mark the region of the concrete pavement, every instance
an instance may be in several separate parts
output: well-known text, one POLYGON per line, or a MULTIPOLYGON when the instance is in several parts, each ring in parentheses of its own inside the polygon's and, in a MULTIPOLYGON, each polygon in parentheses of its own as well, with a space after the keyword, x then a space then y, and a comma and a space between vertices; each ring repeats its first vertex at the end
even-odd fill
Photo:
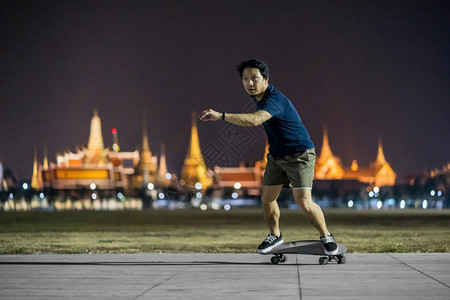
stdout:
POLYGON ((198 253, 176 254, 109 254, 57 255, 53 254, 23 255, 0 255, 0 299, 231 299, 375 299, 450 299, 450 253, 438 254, 364 254, 354 253, 346 254, 347 264, 318 265, 318 256, 289 255, 286 263, 275 265, 270 264, 270 257, 257 254, 212 254, 198 253))

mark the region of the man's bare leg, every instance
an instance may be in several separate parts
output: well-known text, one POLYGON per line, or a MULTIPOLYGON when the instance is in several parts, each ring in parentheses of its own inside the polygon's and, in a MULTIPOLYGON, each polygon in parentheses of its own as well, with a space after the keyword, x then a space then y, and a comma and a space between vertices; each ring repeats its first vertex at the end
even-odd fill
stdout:
POLYGON ((327 228, 325 218, 323 213, 319 205, 312 201, 311 189, 293 189, 294 200, 299 207, 303 210, 307 218, 319 232, 321 237, 330 234, 327 228))
POLYGON ((278 237, 280 236, 279 220, 280 216, 280 212, 279 207, 277 201, 278 196, 283 186, 284 185, 268 186, 263 185, 262 190, 262 194, 261 198, 262 202, 262 210, 264 218, 269 228, 271 234, 278 237))

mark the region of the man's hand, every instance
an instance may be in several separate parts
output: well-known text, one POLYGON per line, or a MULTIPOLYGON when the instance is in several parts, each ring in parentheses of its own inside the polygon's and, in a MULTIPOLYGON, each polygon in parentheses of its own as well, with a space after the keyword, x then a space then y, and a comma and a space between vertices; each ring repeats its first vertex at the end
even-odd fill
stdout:
POLYGON ((199 119, 203 121, 216 121, 222 118, 222 113, 215 111, 211 109, 207 109, 209 110, 205 110, 200 114, 199 119))

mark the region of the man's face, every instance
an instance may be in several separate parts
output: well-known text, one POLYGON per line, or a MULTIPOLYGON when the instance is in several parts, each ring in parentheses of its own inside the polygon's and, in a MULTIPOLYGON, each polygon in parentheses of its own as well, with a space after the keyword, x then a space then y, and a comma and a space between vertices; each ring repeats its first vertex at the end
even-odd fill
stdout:
POLYGON ((246 91, 250 96, 254 97, 258 100, 262 100, 264 93, 268 86, 268 78, 266 79, 262 76, 258 68, 252 68, 248 67, 243 70, 242 77, 242 82, 244 87, 246 91))

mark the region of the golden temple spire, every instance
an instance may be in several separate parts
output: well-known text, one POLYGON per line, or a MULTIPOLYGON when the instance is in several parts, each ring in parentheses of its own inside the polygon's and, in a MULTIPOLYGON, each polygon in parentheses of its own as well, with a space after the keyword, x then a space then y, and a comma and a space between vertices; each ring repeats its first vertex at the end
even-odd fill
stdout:
POLYGON ((47 145, 45 145, 44 148, 44 152, 43 167, 44 170, 48 170, 49 169, 48 158, 47 149, 47 145))
POLYGON ((324 124, 323 131, 323 142, 319 159, 326 159, 333 156, 329 143, 328 133, 327 126, 328 125, 324 124))
POLYGON ((149 146, 149 142, 147 130, 147 121, 145 116, 144 115, 143 126, 143 131, 142 148, 142 152, 148 152, 150 155, 151 157, 152 153, 149 146))
POLYGON ((197 113, 193 111, 192 116, 191 137, 187 155, 182 168, 181 180, 180 182, 181 184, 191 188, 195 186, 197 182, 201 184, 203 189, 205 189, 211 185, 211 179, 207 173, 207 168, 204 161, 201 151, 198 133, 197 124, 197 113))
POLYGON ((141 150, 139 154, 140 158, 135 170, 135 173, 137 180, 135 183, 136 187, 146 185, 151 182, 155 179, 156 171, 156 165, 152 156, 152 153, 149 146, 149 141, 147 131, 147 121, 144 113, 143 124, 143 129, 142 146, 141 150))
POLYGON ((31 182, 31 187, 36 190, 40 189, 39 188, 39 184, 38 169, 37 154, 37 150, 35 145, 34 150, 34 157, 33 168, 33 172, 31 182))
POLYGON ((101 122, 97 109, 94 109, 94 114, 91 120, 90 135, 88 145, 88 149, 91 150, 103 150, 104 148, 101 127, 101 122))
POLYGON ((358 160, 353 160, 352 163, 351 167, 351 171, 358 171, 359 167, 357 161, 358 160))
POLYGON ((328 134, 327 126, 324 123, 323 143, 320 155, 316 161, 315 168, 315 178, 320 179, 341 179, 344 175, 344 170, 342 166, 341 162, 339 158, 334 156, 329 145, 328 134))
POLYGON ((168 181, 168 177, 167 179, 166 176, 168 173, 167 165, 166 160, 165 149, 165 145, 163 142, 160 147, 160 158, 158 172, 158 176, 157 176, 160 181, 168 181))
POLYGON ((391 186, 395 184, 396 174, 390 165, 386 160, 384 154, 382 143, 380 137, 378 144, 378 151, 376 160, 370 165, 374 173, 375 171, 375 183, 373 183, 377 186, 382 186, 387 185, 391 186))
POLYGON ((378 144, 378 151, 376 161, 376 165, 380 165, 381 166, 386 164, 387 162, 384 155, 382 143, 380 137, 378 144))
POLYGON ((160 147, 160 157, 159 170, 159 174, 165 177, 168 172, 167 168, 165 150, 165 145, 163 142, 160 147))
POLYGON ((270 147, 267 139, 266 138, 265 145, 265 150, 263 158, 263 160, 267 165, 267 156, 269 152, 269 147, 270 147))
POLYGON ((86 164, 95 165, 103 165, 108 163, 108 159, 107 154, 108 150, 104 148, 102 133, 101 122, 97 109, 95 109, 94 114, 91 120, 90 134, 89 138, 88 147, 86 151, 86 154, 84 159, 86 164))
POLYGON ((193 111, 192 115, 191 134, 191 136, 190 145, 188 153, 188 157, 197 159, 202 161, 203 163, 203 157, 201 153, 200 145, 199 141, 197 123, 197 113, 193 111))

